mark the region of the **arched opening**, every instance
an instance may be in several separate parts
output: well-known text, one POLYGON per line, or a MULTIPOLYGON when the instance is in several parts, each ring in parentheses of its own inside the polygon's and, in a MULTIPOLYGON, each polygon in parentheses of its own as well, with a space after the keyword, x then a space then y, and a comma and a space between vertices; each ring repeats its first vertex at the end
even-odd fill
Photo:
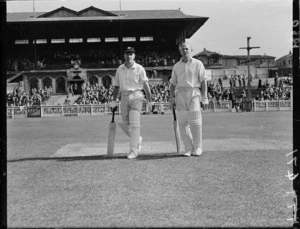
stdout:
POLYGON ((73 80, 81 80, 81 77, 77 75, 73 77, 73 80))
POLYGON ((30 92, 32 95, 33 91, 34 88, 37 92, 38 88, 38 79, 36 78, 31 78, 30 80, 29 78, 29 82, 30 92))
POLYGON ((66 81, 65 78, 61 77, 59 77, 58 79, 57 77, 56 84, 56 93, 60 94, 61 92, 61 94, 66 93, 66 90, 65 85, 66 81))
POLYGON ((71 91, 73 91, 74 95, 78 95, 82 94, 82 85, 83 85, 85 81, 78 75, 75 75, 72 79, 68 81, 69 92, 71 88, 71 91))
POLYGON ((97 76, 91 76, 89 79, 90 86, 91 85, 96 85, 98 83, 98 79, 97 76))
POLYGON ((43 82, 44 90, 46 86, 48 89, 51 85, 52 88, 52 82, 51 78, 47 77, 45 78, 44 78, 42 82, 43 82))
POLYGON ((112 82, 110 81, 112 81, 110 76, 108 75, 107 75, 103 77, 102 82, 103 86, 106 88, 108 88, 111 84, 112 82))

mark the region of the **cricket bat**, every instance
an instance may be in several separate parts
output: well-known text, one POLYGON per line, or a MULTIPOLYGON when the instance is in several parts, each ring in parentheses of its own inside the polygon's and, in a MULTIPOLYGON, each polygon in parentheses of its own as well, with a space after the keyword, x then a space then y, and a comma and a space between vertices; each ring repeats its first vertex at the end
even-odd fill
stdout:
POLYGON ((176 116, 175 110, 175 106, 173 106, 173 119, 174 117, 173 124, 175 134, 175 138, 176 142, 177 153, 180 153, 181 151, 181 142, 179 129, 176 116))
POLYGON ((112 119, 110 123, 109 124, 108 142, 107 145, 107 155, 109 156, 113 156, 114 151, 114 147, 116 131, 116 124, 114 120, 115 112, 117 109, 117 105, 115 108, 111 109, 112 113, 112 119))

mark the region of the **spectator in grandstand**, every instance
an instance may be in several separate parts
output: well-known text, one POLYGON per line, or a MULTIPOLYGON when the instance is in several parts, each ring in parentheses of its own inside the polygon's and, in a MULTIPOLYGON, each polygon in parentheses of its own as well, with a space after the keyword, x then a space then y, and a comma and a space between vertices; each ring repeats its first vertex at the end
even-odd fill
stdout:
POLYGON ((241 95, 241 99, 243 100, 246 99, 246 92, 243 88, 241 95))
POLYGON ((69 87, 69 93, 73 96, 74 96, 73 85, 75 84, 70 84, 69 87))
POLYGON ((222 95, 222 100, 229 100, 229 89, 225 89, 222 95))
POLYGON ((242 80, 241 75, 238 75, 238 77, 239 87, 242 88, 244 86, 242 84, 242 80))
POLYGON ((259 79, 258 84, 258 89, 261 89, 262 87, 262 81, 263 80, 259 79))
POLYGON ((232 77, 234 76, 228 75, 228 77, 227 77, 229 81, 230 87, 231 89, 233 86, 233 82, 232 77))
POLYGON ((243 88, 247 87, 246 86, 246 77, 243 75, 241 75, 242 78, 243 88))
POLYGON ((67 96, 64 102, 65 105, 72 105, 70 104, 71 102, 68 95, 67 96))
POLYGON ((144 99, 144 95, 142 91, 144 89, 146 96, 146 98, 149 103, 149 107, 152 106, 151 101, 151 91, 148 82, 145 69, 139 64, 135 63, 135 49, 132 47, 127 47, 124 52, 124 56, 125 62, 120 66, 117 69, 115 77, 115 83, 113 91, 113 98, 110 106, 113 110, 117 105, 116 101, 118 96, 118 93, 121 92, 121 103, 123 126, 123 130, 130 138, 130 151, 127 157, 129 159, 133 159, 137 157, 141 149, 142 139, 140 135, 140 116, 143 103, 144 99))
POLYGON ((185 146, 185 156, 200 156, 202 153, 202 121, 200 101, 202 101, 203 105, 207 106, 208 102, 207 93, 207 77, 203 63, 199 60, 192 57, 192 49, 191 45, 187 43, 179 44, 179 50, 182 57, 181 60, 174 65, 170 81, 170 106, 172 107, 175 105, 177 112, 177 118, 180 134, 185 146), (177 89, 176 100, 174 97, 175 87, 177 89))
POLYGON ((276 71, 274 81, 274 86, 277 87, 278 85, 278 77, 279 79, 278 74, 276 71))
POLYGON ((236 101, 234 93, 232 89, 231 89, 229 93, 229 99, 232 103, 232 107, 233 109, 236 108, 236 101))
POLYGON ((237 86, 236 82, 237 80, 237 79, 236 75, 233 75, 232 78, 233 89, 234 88, 238 87, 237 86))
POLYGON ((223 86, 222 79, 221 76, 218 80, 218 82, 222 90, 223 90, 223 86))

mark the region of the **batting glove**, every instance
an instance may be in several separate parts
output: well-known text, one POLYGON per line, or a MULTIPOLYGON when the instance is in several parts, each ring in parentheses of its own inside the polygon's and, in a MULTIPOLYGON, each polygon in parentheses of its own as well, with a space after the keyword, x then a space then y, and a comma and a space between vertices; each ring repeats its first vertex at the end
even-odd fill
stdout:
POLYGON ((201 101, 203 105, 207 105, 208 103, 208 98, 206 97, 202 97, 201 101))
POLYGON ((113 100, 109 105, 111 109, 115 108, 117 105, 116 101, 113 100))
POLYGON ((169 103, 171 108, 173 108, 174 105, 175 107, 175 99, 173 98, 174 99, 169 99, 169 103))
POLYGON ((148 110, 152 111, 152 108, 154 104, 154 102, 148 102, 147 106, 148 104, 148 110))

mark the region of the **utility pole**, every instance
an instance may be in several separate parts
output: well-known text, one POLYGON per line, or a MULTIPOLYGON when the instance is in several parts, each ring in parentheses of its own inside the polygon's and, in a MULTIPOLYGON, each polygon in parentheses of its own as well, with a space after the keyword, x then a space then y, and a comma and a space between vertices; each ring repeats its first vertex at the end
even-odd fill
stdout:
POLYGON ((33 16, 35 19, 36 14, 35 16, 35 0, 33 0, 33 16))
POLYGON ((250 80, 250 50, 254 48, 261 48, 259 47, 250 47, 250 41, 251 37, 247 37, 247 47, 243 47, 239 49, 247 49, 247 55, 248 71, 248 99, 251 100, 251 87, 250 83, 251 85, 250 80))
MULTIPOLYGON (((123 57, 123 40, 122 25, 122 21, 120 18, 120 58, 122 61, 123 57)), ((121 17, 122 9, 121 0, 119 0, 119 17, 121 17)))

